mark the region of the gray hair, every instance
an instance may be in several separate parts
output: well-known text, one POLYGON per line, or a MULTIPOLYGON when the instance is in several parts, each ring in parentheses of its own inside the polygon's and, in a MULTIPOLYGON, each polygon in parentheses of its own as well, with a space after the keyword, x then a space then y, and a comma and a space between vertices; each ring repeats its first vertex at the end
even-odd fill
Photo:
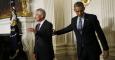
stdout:
POLYGON ((43 18, 47 17, 46 16, 46 13, 44 9, 40 8, 35 10, 38 11, 39 11, 43 13, 43 18))

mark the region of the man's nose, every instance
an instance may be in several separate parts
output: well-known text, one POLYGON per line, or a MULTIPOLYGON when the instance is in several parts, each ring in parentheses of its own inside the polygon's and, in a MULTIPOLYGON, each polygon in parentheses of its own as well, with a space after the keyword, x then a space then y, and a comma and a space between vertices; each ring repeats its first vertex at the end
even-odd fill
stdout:
POLYGON ((79 15, 81 15, 81 12, 79 12, 79 15))

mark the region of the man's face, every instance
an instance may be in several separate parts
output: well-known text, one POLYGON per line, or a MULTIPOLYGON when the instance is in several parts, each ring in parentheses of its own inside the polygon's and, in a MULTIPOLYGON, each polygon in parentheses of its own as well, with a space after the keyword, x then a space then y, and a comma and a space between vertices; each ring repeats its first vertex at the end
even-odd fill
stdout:
POLYGON ((77 16, 83 16, 84 12, 84 8, 82 7, 76 7, 78 6, 74 7, 74 10, 77 16))
POLYGON ((44 19, 44 15, 43 15, 42 11, 36 11, 35 18, 37 21, 42 21, 44 19))

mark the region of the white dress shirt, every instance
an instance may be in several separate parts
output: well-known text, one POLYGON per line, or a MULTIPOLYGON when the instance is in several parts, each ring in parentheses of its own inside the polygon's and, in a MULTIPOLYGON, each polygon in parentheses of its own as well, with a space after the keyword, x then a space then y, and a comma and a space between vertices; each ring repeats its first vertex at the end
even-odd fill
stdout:
POLYGON ((83 17, 79 17, 77 19, 77 28, 79 25, 80 18, 81 18, 82 24, 82 28, 84 25, 84 15, 83 17))

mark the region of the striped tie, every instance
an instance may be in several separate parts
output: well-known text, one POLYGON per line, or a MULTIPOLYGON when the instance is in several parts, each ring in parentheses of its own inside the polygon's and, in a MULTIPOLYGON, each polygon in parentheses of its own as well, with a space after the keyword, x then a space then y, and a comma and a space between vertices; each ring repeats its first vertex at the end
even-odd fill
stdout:
POLYGON ((82 35, 82 21, 80 17, 79 19, 78 30, 79 30, 82 35))

